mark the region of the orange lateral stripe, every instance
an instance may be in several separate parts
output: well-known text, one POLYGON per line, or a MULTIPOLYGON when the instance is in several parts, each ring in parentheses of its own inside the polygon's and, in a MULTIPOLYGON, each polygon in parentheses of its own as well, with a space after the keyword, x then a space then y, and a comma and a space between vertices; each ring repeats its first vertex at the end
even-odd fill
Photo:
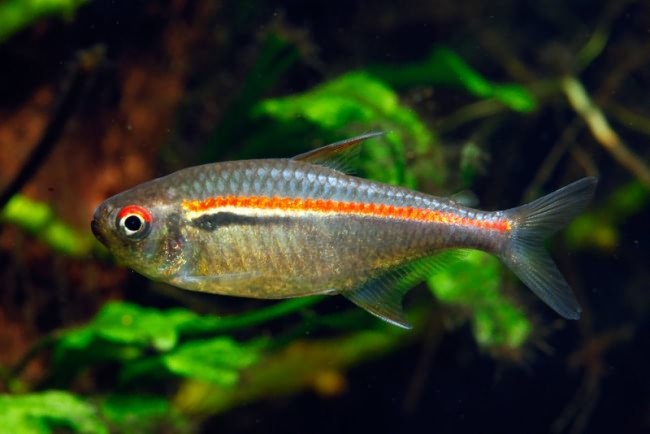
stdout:
POLYGON ((481 220, 464 217, 448 212, 410 207, 404 207, 382 204, 350 202, 319 199, 309 199, 281 197, 266 197, 252 196, 248 197, 236 196, 226 196, 209 198, 204 200, 186 200, 182 202, 182 206, 186 211, 197 212, 226 207, 234 207, 264 209, 276 209, 288 211, 306 211, 330 213, 341 213, 402 219, 462 226, 469 226, 489 230, 495 230, 501 232, 507 232, 512 228, 509 220, 481 220))

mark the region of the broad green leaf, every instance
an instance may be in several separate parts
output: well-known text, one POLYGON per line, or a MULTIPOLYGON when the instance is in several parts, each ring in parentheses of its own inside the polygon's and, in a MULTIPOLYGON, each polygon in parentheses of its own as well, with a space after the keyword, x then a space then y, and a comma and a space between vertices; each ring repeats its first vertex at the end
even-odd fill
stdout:
POLYGON ((467 308, 473 313, 472 322, 475 336, 479 344, 487 348, 517 348, 525 343, 530 334, 532 327, 526 316, 505 297, 500 292, 502 284, 501 273, 502 267, 497 258, 481 251, 469 251, 464 261, 451 262, 448 267, 429 277, 428 282, 429 287, 435 296, 445 304, 460 305, 467 308))
POLYGON ((325 129, 332 129, 339 128, 353 122, 362 122, 367 123, 375 121, 377 117, 383 117, 392 115, 398 107, 397 95, 381 82, 362 72, 356 72, 347 74, 318 86, 312 90, 298 95, 264 101, 257 107, 257 114, 263 114, 272 117, 278 121, 289 121, 299 117, 303 117, 325 129))
POLYGON ((239 377, 239 370, 247 367, 258 361, 258 350, 253 346, 242 345, 232 339, 224 337, 201 341, 192 341, 180 347, 175 351, 164 356, 164 365, 174 374, 185 377, 203 380, 226 386, 234 385, 239 377))
POLYGON ((282 143, 297 141, 294 137, 284 134, 296 131, 307 136, 305 124, 311 125, 315 136, 333 141, 371 130, 383 130, 388 132, 382 144, 376 140, 369 140, 363 147, 361 170, 365 176, 384 182, 414 187, 421 176, 439 186, 445 174, 441 151, 435 137, 413 111, 399 102, 398 95, 382 81, 363 71, 358 71, 345 74, 303 93, 280 98, 265 100, 256 107, 253 113, 255 117, 270 119, 274 121, 268 129, 263 129, 248 141, 256 148, 269 147, 275 142, 282 143), (413 167, 406 164, 406 154, 416 163, 413 167), (423 171, 416 164, 424 164, 423 171))
POLYGON ((206 315, 202 316, 186 309, 179 308, 163 310, 144 307, 125 302, 112 302, 106 303, 92 321, 80 328, 71 330, 64 334, 59 342, 57 351, 83 350, 92 345, 95 340, 103 340, 118 344, 146 348, 151 347, 163 353, 175 347, 180 336, 229 331, 234 329, 250 327, 284 316, 309 307, 318 302, 321 297, 304 297, 279 302, 267 307, 239 315, 219 317, 206 315))
POLYGON ((131 363, 125 367, 122 373, 122 381, 129 382, 146 377, 162 375, 161 369, 173 375, 206 381, 224 386, 231 386, 237 383, 240 370, 250 366, 258 360, 261 347, 259 344, 242 344, 228 337, 219 337, 211 339, 190 341, 165 354, 131 363))
POLYGON ((270 306, 242 314, 222 317, 202 316, 185 309, 173 309, 163 310, 142 307, 124 302, 111 302, 106 304, 93 320, 85 326, 65 332, 56 344, 54 356, 53 382, 58 385, 68 384, 84 368, 100 363, 110 361, 129 364, 126 377, 131 378, 149 375, 148 370, 159 370, 163 373, 169 373, 164 365, 165 359, 157 357, 143 359, 144 355, 153 349, 158 353, 168 353, 176 348, 181 338, 188 340, 199 335, 222 333, 237 329, 252 327, 306 308, 318 302, 321 297, 305 297, 276 303, 270 306))
POLYGON ((59 391, 48 391, 46 392, 23 395, 0 395, 0 432, 16 434, 44 434, 53 432, 57 429, 67 429, 74 433, 89 434, 103 434, 108 433, 107 427, 99 417, 95 408, 78 397, 67 392, 59 391))
POLYGON ((143 307, 124 302, 108 302, 92 321, 84 327, 68 332, 60 342, 58 352, 72 349, 81 350, 87 347, 96 339, 103 340, 117 344, 134 346, 144 348, 151 347, 159 351, 167 351, 176 346, 180 334, 187 332, 205 330, 215 326, 219 321, 217 317, 201 316, 185 309, 177 309, 161 310, 143 307))
POLYGON ((120 302, 111 302, 106 304, 93 320, 83 327, 69 331, 62 336, 55 347, 52 374, 53 384, 60 387, 69 383, 80 372, 87 367, 109 361, 124 363, 140 359, 146 353, 152 349, 158 352, 170 351, 176 346, 181 335, 201 332, 213 329, 219 322, 219 318, 199 315, 184 309, 161 310, 141 307, 133 304, 120 302))

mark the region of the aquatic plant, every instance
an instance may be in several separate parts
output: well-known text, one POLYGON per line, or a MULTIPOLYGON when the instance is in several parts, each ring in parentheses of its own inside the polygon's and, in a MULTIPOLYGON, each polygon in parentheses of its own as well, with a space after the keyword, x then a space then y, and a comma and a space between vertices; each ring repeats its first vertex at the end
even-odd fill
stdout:
POLYGON ((55 251, 68 255, 77 256, 86 256, 97 243, 87 231, 82 231, 67 224, 56 216, 54 212, 47 204, 32 200, 22 195, 18 194, 13 196, 0 212, 0 222, 18 226, 26 232, 32 234, 55 251))
POLYGON ((7 39, 17 32, 33 24, 44 17, 55 16, 60 16, 66 19, 71 19, 78 8, 85 4, 89 0, 6 0, 0 3, 0 39, 0 43, 7 39))

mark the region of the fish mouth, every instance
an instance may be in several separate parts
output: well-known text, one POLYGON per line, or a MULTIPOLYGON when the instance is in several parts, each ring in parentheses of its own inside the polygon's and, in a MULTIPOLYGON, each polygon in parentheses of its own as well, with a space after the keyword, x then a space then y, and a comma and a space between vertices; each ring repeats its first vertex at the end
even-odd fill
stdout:
POLYGON ((102 234, 100 228, 100 226, 97 220, 93 219, 91 222, 91 230, 93 234, 102 244, 107 245, 106 240, 102 234))

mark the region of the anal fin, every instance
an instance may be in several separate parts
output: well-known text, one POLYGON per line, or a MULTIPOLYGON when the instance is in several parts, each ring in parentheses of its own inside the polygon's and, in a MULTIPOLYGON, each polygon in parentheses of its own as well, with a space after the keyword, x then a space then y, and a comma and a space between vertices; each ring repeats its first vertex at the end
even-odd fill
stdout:
POLYGON ((453 261, 460 259, 464 254, 459 250, 441 252, 435 255, 411 261, 396 267, 391 268, 372 278, 355 290, 342 294, 356 305, 383 320, 399 327, 411 330, 412 326, 405 317, 402 305, 402 300, 405 294, 415 285, 453 261))

